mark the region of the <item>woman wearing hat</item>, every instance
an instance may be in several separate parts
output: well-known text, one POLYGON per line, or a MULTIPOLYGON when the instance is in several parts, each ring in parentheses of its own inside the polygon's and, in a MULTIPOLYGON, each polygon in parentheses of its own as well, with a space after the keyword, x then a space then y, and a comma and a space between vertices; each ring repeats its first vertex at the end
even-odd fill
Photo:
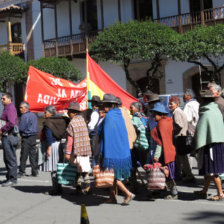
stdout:
POLYGON ((109 199, 107 202, 110 203, 117 203, 116 196, 116 186, 125 194, 125 198, 122 205, 128 205, 131 200, 136 196, 130 192, 124 185, 121 180, 128 179, 130 176, 130 172, 132 167, 130 150, 127 131, 125 125, 124 119, 123 119, 121 111, 117 106, 117 100, 115 96, 111 94, 105 94, 103 98, 103 105, 106 112, 106 116, 105 116, 102 128, 101 135, 100 156, 101 154, 101 165, 102 169, 113 169, 115 175, 114 186, 109 199))
POLYGON ((205 181, 203 189, 200 191, 193 192, 200 198, 206 199, 208 195, 208 189, 211 181, 214 181, 217 191, 217 195, 209 199, 216 201, 224 201, 224 195, 222 190, 221 181, 219 175, 220 174, 224 173, 224 130, 223 117, 221 112, 218 106, 214 101, 211 91, 207 90, 205 91, 201 91, 201 95, 203 102, 199 110, 199 120, 196 128, 195 137, 195 147, 197 151, 199 151, 202 156, 203 164, 203 173, 205 176, 205 181))
POLYGON ((175 147, 173 143, 173 119, 167 116, 168 112, 165 107, 162 103, 158 102, 154 106, 151 111, 153 112, 153 116, 156 122, 157 122, 157 126, 151 131, 151 134, 154 140, 157 144, 154 156, 154 162, 159 162, 164 165, 167 165, 169 170, 169 176, 167 179, 167 184, 171 191, 170 195, 166 196, 166 199, 176 199, 178 198, 178 194, 175 181, 174 182, 175 174, 175 161, 176 151, 175 147))
POLYGON ((137 167, 140 165, 137 163, 140 163, 142 167, 147 163, 149 147, 149 133, 146 127, 148 120, 142 112, 142 104, 139 102, 133 102, 130 107, 130 111, 133 116, 132 119, 132 123, 135 128, 137 134, 137 138, 134 144, 134 147, 131 152, 132 158, 132 165, 133 167, 132 172, 131 183, 135 189, 137 185, 136 173, 137 167), (142 122, 145 121, 145 124, 142 122))
POLYGON ((58 184, 56 172, 57 170, 57 164, 59 161, 63 162, 63 149, 61 143, 60 145, 60 140, 65 137, 66 129, 67 126, 69 122, 69 119, 65 117, 60 116, 56 116, 56 111, 55 107, 50 105, 45 108, 44 112, 44 116, 45 120, 43 123, 43 129, 42 129, 40 138, 41 142, 41 146, 45 149, 46 153, 46 158, 44 162, 41 166, 40 169, 46 172, 51 172, 51 176, 53 188, 49 193, 49 194, 54 195, 58 195, 62 193, 62 190, 61 185, 58 184))
POLYGON ((67 132, 67 140, 66 153, 65 157, 69 162, 74 164, 77 166, 78 172, 76 183, 76 194, 79 194, 78 195, 82 193, 86 194, 89 193, 90 187, 90 181, 88 173, 91 169, 90 164, 90 156, 92 155, 89 136, 87 126, 85 122, 83 117, 80 114, 80 107, 79 103, 75 102, 71 102, 68 108, 67 107, 68 112, 68 115, 70 119, 70 122, 66 130, 67 132), (85 187, 82 191, 81 175, 83 177, 85 185, 85 187))

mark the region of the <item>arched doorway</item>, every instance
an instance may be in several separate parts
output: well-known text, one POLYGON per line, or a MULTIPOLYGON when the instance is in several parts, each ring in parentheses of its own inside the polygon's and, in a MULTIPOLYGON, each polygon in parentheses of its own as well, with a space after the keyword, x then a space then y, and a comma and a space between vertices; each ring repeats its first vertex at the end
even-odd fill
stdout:
MULTIPOLYGON (((153 92, 155 93, 160 94, 160 90, 159 79, 151 79, 150 82, 149 89, 153 92)), ((137 82, 139 86, 143 93, 144 92, 147 90, 147 83, 148 85, 147 77, 146 77, 139 79, 137 82)))
POLYGON ((206 89, 208 84, 210 80, 210 78, 208 74, 204 71, 202 71, 201 74, 201 81, 200 78, 200 73, 197 73, 191 77, 192 83, 192 88, 196 95, 197 96, 199 96, 200 90, 202 90, 206 89))

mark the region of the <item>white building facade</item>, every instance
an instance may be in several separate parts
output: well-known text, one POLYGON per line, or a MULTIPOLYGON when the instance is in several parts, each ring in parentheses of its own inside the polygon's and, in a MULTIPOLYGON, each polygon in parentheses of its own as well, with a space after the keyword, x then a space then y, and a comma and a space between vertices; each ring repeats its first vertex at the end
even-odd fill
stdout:
MULTIPOLYGON (((87 35, 89 40, 93 40, 97 34, 97 32, 102 30, 118 21, 125 23, 131 20, 138 19, 143 19, 150 16, 155 22, 158 21, 172 27, 181 33, 193 28, 192 24, 195 19, 200 18, 197 22, 207 24, 208 20, 208 15, 212 14, 212 18, 209 17, 209 21, 224 23, 224 0, 124 0, 39 0, 35 0, 31 1, 25 0, 6 1, 0 0, 0 49, 2 45, 15 41, 20 41, 24 46, 23 56, 25 60, 36 59, 43 57, 62 56, 69 57, 73 65, 80 69, 85 77, 85 36, 87 35), (21 7, 20 16, 16 16, 15 9, 8 9, 8 14, 4 16, 4 11, 1 10, 12 5, 12 4, 21 7), (9 33, 10 25, 13 39, 10 40, 9 33), (11 16, 11 11, 15 12, 15 16, 11 16)), ((164 77, 158 81, 158 85, 155 91, 161 94, 176 92, 182 92, 186 88, 196 88, 192 83, 198 83, 198 76, 200 68, 192 64, 168 60, 163 62, 163 69, 164 77)), ((135 90, 126 79, 124 71, 121 65, 108 64, 110 63, 99 63, 103 69, 121 86, 134 95, 136 94, 135 90)), ((145 75, 150 62, 139 62, 130 64, 130 74, 135 81, 144 80, 145 75)))

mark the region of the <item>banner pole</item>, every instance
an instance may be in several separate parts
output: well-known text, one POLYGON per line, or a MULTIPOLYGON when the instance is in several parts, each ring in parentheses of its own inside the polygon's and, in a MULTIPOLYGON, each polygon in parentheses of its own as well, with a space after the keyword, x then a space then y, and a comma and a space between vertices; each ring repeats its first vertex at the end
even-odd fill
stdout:
MULTIPOLYGON (((86 34, 86 72, 87 86, 87 100, 91 99, 91 94, 89 84, 90 86, 90 80, 88 66, 88 38, 86 34)), ((91 104, 87 102, 88 108, 91 108, 91 104)))

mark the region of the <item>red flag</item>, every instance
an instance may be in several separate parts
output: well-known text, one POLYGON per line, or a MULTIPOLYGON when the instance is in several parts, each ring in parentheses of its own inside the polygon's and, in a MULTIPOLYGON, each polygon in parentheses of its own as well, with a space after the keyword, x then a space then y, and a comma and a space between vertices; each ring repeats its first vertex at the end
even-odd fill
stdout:
POLYGON ((41 71, 31 66, 29 68, 27 81, 25 99, 30 105, 30 111, 35 112, 43 112, 45 107, 49 105, 55 106, 56 110, 59 111, 66 109, 71 101, 75 101, 80 103, 81 110, 85 110, 87 107, 87 88, 86 79, 81 82, 77 84, 64 79, 55 77, 50 74, 41 71))
POLYGON ((88 98, 91 98, 91 96, 96 95, 100 96, 102 100, 102 98, 105 93, 109 93, 114 95, 117 97, 121 98, 123 106, 127 108, 128 109, 130 109, 130 104, 133 102, 137 102, 138 100, 123 89, 114 81, 112 80, 108 74, 104 71, 102 69, 87 53, 88 67, 88 72, 87 81, 89 81, 88 86, 88 98))

